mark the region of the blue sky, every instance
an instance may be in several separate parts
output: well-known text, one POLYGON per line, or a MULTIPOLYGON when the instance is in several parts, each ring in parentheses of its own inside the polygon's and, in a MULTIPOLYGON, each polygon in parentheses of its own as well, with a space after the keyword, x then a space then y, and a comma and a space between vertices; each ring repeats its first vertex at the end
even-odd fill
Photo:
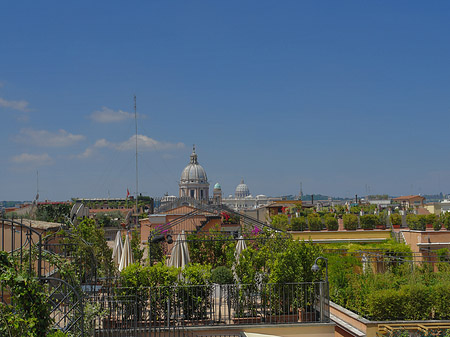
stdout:
POLYGON ((0 200, 31 200, 36 192, 36 173, 39 169, 40 199, 62 200, 77 197, 125 197, 126 189, 135 192, 133 94, 137 95, 139 154, 139 189, 144 195, 178 194, 178 180, 195 142, 200 163, 206 169, 210 183, 220 182, 225 195, 231 194, 243 176, 252 194, 283 195, 298 193, 300 180, 305 193, 319 193, 338 196, 371 193, 404 194, 450 192, 450 158, 448 154, 450 115, 450 4, 446 1, 259 1, 87 1, 67 2, 5 1, 0 4, 0 28, 2 39, 0 50, 0 131, 2 164, 0 168, 0 200))

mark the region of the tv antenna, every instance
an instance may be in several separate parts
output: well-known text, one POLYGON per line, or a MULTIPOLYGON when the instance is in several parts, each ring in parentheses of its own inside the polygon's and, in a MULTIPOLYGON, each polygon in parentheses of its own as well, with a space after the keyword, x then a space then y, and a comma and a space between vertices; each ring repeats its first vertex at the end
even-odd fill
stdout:
MULTIPOLYGON (((137 118, 136 99, 136 95, 134 95, 134 103, 135 123, 135 147, 136 153, 135 151, 136 161, 136 208, 136 215, 138 212, 138 194, 139 196, 138 189, 138 135, 137 118)), ((138 223, 138 220, 136 220, 136 227, 138 223)), ((135 218, 138 219, 138 217, 135 218)))

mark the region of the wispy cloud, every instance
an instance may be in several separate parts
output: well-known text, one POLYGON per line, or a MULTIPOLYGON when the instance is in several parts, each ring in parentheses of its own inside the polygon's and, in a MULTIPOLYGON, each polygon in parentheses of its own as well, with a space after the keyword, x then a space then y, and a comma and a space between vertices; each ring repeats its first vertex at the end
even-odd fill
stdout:
POLYGON ((5 99, 0 97, 0 107, 10 109, 26 112, 29 111, 28 107, 29 103, 27 101, 23 100, 18 101, 8 100, 5 99))
POLYGON ((56 132, 52 132, 45 130, 36 130, 29 128, 21 129, 19 135, 15 138, 17 142, 25 143, 42 147, 64 147, 72 145, 80 141, 85 139, 85 135, 77 135, 69 133, 65 130, 61 129, 56 132))
POLYGON ((41 154, 36 154, 22 153, 22 154, 12 157, 10 161, 13 163, 18 164, 28 164, 36 166, 49 165, 53 164, 53 160, 52 159, 47 153, 41 154))
MULTIPOLYGON (((114 143, 116 142, 111 142, 105 139, 101 139, 97 140, 93 146, 89 147, 82 153, 73 157, 80 159, 90 158, 94 153, 96 149, 110 149, 118 151, 127 151, 134 150, 136 145, 136 136, 132 135, 128 140, 122 142, 114 143)), ((161 142, 144 135, 137 135, 138 147, 139 151, 165 151, 181 149, 185 147, 184 143, 178 142, 180 143, 161 142)))
MULTIPOLYGON (((143 135, 137 135, 138 149, 146 151, 155 151, 170 150, 181 149, 186 146, 181 142, 177 143, 161 142, 147 136, 143 135)), ((136 136, 134 135, 127 140, 123 142, 116 143, 110 142, 104 139, 98 140, 95 145, 97 147, 106 147, 114 149, 119 151, 123 151, 134 150, 136 145, 136 136)))
POLYGON ((120 110, 114 110, 106 107, 102 107, 101 110, 94 111, 89 117, 91 119, 96 122, 103 123, 112 123, 134 118, 134 113, 132 113, 120 110))

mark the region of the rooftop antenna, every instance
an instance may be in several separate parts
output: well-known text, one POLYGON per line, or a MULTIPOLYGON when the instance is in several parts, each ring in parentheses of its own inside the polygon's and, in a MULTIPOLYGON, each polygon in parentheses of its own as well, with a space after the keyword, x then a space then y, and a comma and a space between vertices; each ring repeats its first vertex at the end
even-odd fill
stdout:
MULTIPOLYGON (((138 212, 138 135, 137 118, 136 99, 136 95, 134 95, 134 102, 135 122, 135 138, 136 154, 135 152, 136 158, 136 215, 138 212)), ((136 227, 138 222, 136 219, 136 227)))
POLYGON ((35 202, 37 205, 37 203, 39 199, 39 175, 38 170, 36 171, 37 177, 37 192, 35 198, 35 202))
POLYGON ((302 186, 302 182, 300 182, 300 189, 299 196, 299 200, 302 200, 303 195, 302 186))

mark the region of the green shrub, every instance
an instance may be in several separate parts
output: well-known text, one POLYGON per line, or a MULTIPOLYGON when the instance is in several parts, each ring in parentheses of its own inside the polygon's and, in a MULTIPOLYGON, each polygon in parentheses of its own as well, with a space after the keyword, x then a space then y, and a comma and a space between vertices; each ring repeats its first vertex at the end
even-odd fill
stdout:
POLYGON ((324 218, 325 225, 329 231, 335 231, 339 229, 338 219, 333 216, 333 215, 329 215, 324 218))
POLYGON ((381 289, 373 292, 367 295, 367 308, 368 314, 371 320, 379 321, 388 320, 399 320, 404 318, 403 310, 404 306, 405 297, 403 291, 394 289, 381 289))
POLYGON ((378 223, 378 219, 376 215, 368 214, 366 215, 364 215, 360 216, 360 218, 361 228, 366 229, 374 229, 378 223))
POLYGON ((211 275, 211 282, 218 284, 233 284, 234 280, 233 273, 231 269, 226 267, 227 266, 220 266, 212 270, 211 275))
POLYGON ((274 215, 271 219, 271 222, 272 226, 278 229, 285 230, 287 229, 288 223, 288 216, 285 214, 276 214, 278 215, 274 215))
POLYGON ((422 227, 423 226, 425 230, 425 223, 422 221, 421 223, 419 216, 418 216, 414 214, 407 214, 406 217, 406 221, 408 225, 409 228, 413 230, 423 230, 422 227))
POLYGON ((447 212, 441 215, 441 220, 444 226, 447 230, 450 230, 450 212, 447 212))
POLYGON ((306 227, 306 218, 302 216, 298 217, 296 217, 291 219, 291 224, 290 226, 292 231, 304 231, 306 227))
POLYGON ((448 282, 438 284, 433 287, 433 293, 434 307, 433 305, 434 313, 434 319, 446 320, 450 320, 450 283, 448 282))
POLYGON ((402 223, 402 216, 400 214, 394 213, 392 214, 391 214, 389 218, 390 220, 391 225, 393 225, 400 226, 402 223))
POLYGON ((402 287, 402 291, 405 297, 403 305, 404 318, 408 320, 426 320, 431 318, 431 311, 433 300, 432 292, 431 288, 423 284, 413 284, 402 287))
POLYGON ((343 224, 345 229, 348 230, 356 230, 358 227, 358 217, 354 214, 344 214, 343 217, 343 224))
POLYGON ((310 230, 313 231, 321 231, 323 226, 321 217, 317 214, 313 213, 313 214, 308 215, 307 220, 308 218, 308 225, 310 230))

